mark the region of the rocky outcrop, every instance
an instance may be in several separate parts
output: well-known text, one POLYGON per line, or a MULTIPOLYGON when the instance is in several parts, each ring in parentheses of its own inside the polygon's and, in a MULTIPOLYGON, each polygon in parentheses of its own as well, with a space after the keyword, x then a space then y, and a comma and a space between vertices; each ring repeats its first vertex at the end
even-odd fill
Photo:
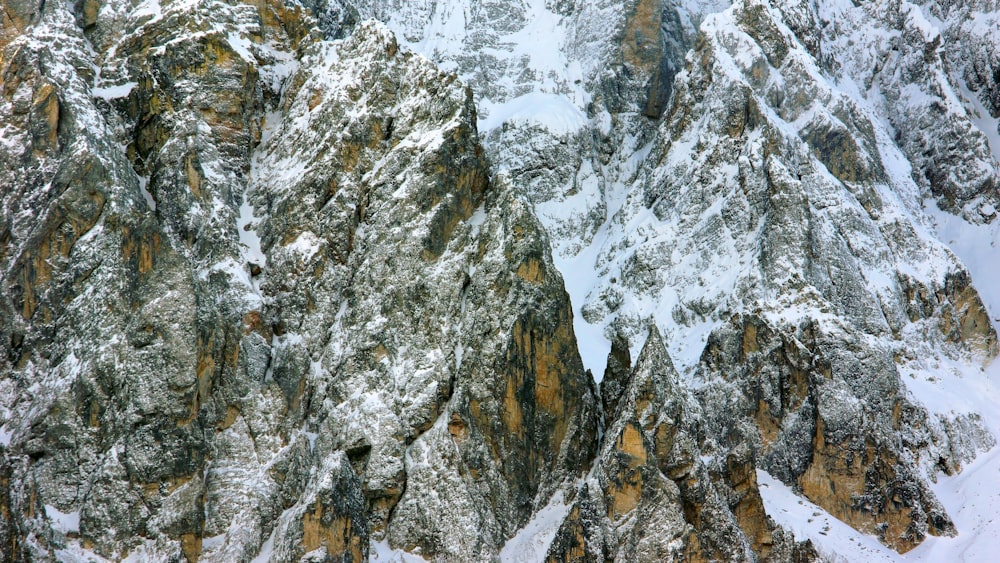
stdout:
MULTIPOLYGON (((623 366, 627 373, 626 384, 614 409, 607 412, 608 425, 592 476, 577 491, 577 498, 549 548, 549 560, 604 560, 627 561, 675 560, 705 561, 718 560, 812 560, 818 557, 809 543, 795 543, 766 516, 756 482, 754 450, 744 447, 721 456, 708 454, 714 447, 706 441, 710 429, 702 425, 702 407, 693 395, 684 389, 655 327, 649 334, 634 367, 623 366)), ((741 432, 738 425, 729 426, 730 434, 741 432)))
MULTIPOLYGON (((755 424, 760 434, 754 440, 761 454, 760 466, 770 473, 796 485, 806 497, 854 527, 880 537, 882 541, 900 551, 908 551, 928 535, 954 535, 954 525, 920 475, 918 460, 926 452, 915 443, 897 440, 904 413, 915 409, 898 387, 899 375, 879 350, 867 350, 844 334, 828 334, 815 322, 781 329, 758 317, 737 317, 724 329, 713 332, 703 358, 705 368, 727 379, 702 390, 702 403, 711 415, 713 427, 725 427, 733 415, 732 409, 716 413, 710 406, 724 398, 755 424)), ((931 423, 915 424, 909 420, 909 431, 923 435, 918 443, 933 443, 931 423)), ((950 463, 963 464, 963 458, 951 459, 950 463)))
MULTIPOLYGON (((987 361, 996 354, 996 337, 978 297, 967 297, 959 287, 968 276, 940 243, 920 234, 916 185, 891 168, 885 133, 863 105, 829 86, 811 59, 823 42, 785 25, 787 6, 742 2, 702 24, 702 36, 675 84, 675 93, 636 185, 608 226, 610 233, 596 260, 600 280, 581 309, 587 322, 609 326, 613 352, 608 364, 608 403, 615 400, 622 338, 640 342, 649 323, 662 327, 673 350, 683 357, 685 376, 703 382, 697 394, 706 422, 703 431, 726 455, 749 443, 763 468, 852 526, 880 536, 887 545, 906 552, 929 534, 951 534, 955 530, 921 475, 927 459, 936 459, 947 416, 909 427, 911 441, 899 443, 900 413, 921 409, 910 402, 898 365, 929 351, 974 362, 987 361), (760 337, 787 330, 786 344, 760 348, 760 337), (736 431, 732 419, 737 413, 748 426, 736 431)), ((979 429, 982 450, 993 445, 988 433, 979 429)), ((965 463, 944 454, 944 465, 965 463)), ((809 20, 786 18, 801 27, 809 20)))
MULTIPOLYGON (((95 7, 51 2, 40 8, 31 26, 4 48, 4 88, 10 104, 35 88, 39 93, 26 128, 34 142, 4 144, 3 167, 16 191, 5 193, 4 310, 5 335, 9 336, 4 395, 8 447, 4 463, 20 472, 7 490, 14 503, 28 503, 17 512, 9 559, 69 558, 67 550, 86 549, 121 558, 132 548, 192 558, 200 552, 204 530, 206 467, 214 453, 210 433, 216 421, 203 410, 218 379, 233 371, 238 351, 232 344, 243 314, 241 289, 233 289, 228 276, 209 276, 211 261, 238 255, 235 232, 226 222, 232 185, 247 173, 255 116, 263 102, 252 65, 237 55, 225 38, 170 27, 189 15, 170 5, 155 19, 148 13, 107 10, 95 21, 95 7), (227 154, 226 168, 213 171, 220 153, 227 154), (27 210, 49 217, 39 224, 27 210), (122 74, 102 73, 104 63, 122 74), (97 61, 91 44, 102 48, 97 61)), ((253 7, 249 24, 265 27, 253 7)), ((227 9, 217 14, 222 19, 234 17, 227 9)))
POLYGON ((277 561, 321 553, 340 560, 365 560, 370 536, 441 558, 487 558, 566 480, 586 469, 596 431, 596 400, 576 350, 568 301, 536 221, 522 204, 489 188, 489 169, 476 135, 474 109, 466 86, 399 47, 385 28, 365 24, 342 46, 315 42, 293 8, 269 4, 258 7, 164 6, 161 13, 112 11, 80 28, 64 6, 50 6, 51 29, 103 47, 100 78, 49 63, 29 33, 8 45, 6 90, 12 107, 25 90, 32 93, 20 127, 29 142, 4 144, 12 184, 23 191, 6 194, 5 261, 7 366, 4 386, 6 503, 13 520, 2 532, 11 559, 60 558, 69 553, 202 560, 246 559, 265 549, 277 561), (425 502, 437 491, 481 514, 482 541, 454 533, 470 514, 425 502), (48 210, 43 223, 26 223, 26 206, 48 210), (118 287, 108 301, 84 297, 118 287), (273 103, 278 121, 260 121, 273 103))
MULTIPOLYGON (((838 20, 838 26, 828 26, 817 32, 817 26, 806 26, 821 68, 834 75, 847 76, 869 92, 868 101, 882 110, 895 131, 895 140, 913 165, 912 176, 922 189, 930 191, 943 208, 960 212, 972 222, 983 221, 979 209, 983 204, 996 205, 998 194, 997 167, 987 137, 997 131, 983 133, 975 124, 979 111, 965 93, 976 92, 987 108, 991 107, 992 80, 982 71, 999 39, 995 27, 985 22, 995 17, 996 4, 936 2, 921 8, 907 2, 890 2, 861 6, 832 2, 823 8, 827 18, 838 20), (861 42, 848 41, 846 37, 861 29, 866 29, 861 42), (886 40, 886 33, 894 35, 896 39, 886 40), (949 143, 937 142, 944 138, 952 139, 949 143), (885 31, 872 33, 873 28, 885 31)), ((792 22, 806 18, 817 22, 821 16, 805 3, 776 3, 785 21, 792 22)), ((795 30, 797 37, 803 38, 802 30, 795 30)))
MULTIPOLYGON (((752 560, 751 541, 742 532, 731 509, 713 485, 709 472, 700 457, 698 439, 699 408, 680 388, 678 379, 658 333, 654 330, 648 337, 609 428, 601 456, 601 470, 598 479, 604 493, 607 513, 618 538, 615 559, 630 558, 637 560, 675 559, 698 560, 752 560)), ((753 525, 767 525, 762 508, 759 515, 763 521, 753 525)))
POLYGON ((324 45, 305 55, 303 71, 291 77, 286 106, 290 124, 301 118, 311 125, 270 130, 260 152, 261 165, 256 172, 251 195, 263 215, 258 228, 268 260, 262 290, 275 296, 275 324, 285 333, 277 338, 288 343, 270 364, 276 380, 285 372, 299 377, 286 387, 301 395, 305 424, 320 433, 316 447, 352 451, 361 474, 373 533, 405 549, 447 559, 487 559, 555 490, 556 485, 584 469, 596 428, 596 406, 575 347, 568 301, 537 224, 523 205, 490 189, 484 156, 475 136, 471 98, 461 83, 401 49, 383 27, 363 25, 340 47, 324 45), (358 77, 332 84, 324 77, 352 75, 358 77), (440 495, 441 506, 427 505, 433 495, 440 495), (472 514, 478 523, 471 528, 465 524, 472 514))

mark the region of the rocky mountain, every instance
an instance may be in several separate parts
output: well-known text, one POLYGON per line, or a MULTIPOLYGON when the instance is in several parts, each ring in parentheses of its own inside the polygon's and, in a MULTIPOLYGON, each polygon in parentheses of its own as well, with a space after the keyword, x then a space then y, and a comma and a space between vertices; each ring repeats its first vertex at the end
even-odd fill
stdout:
POLYGON ((1000 6, 995 1, 695 0, 302 0, 0 0, 0 348, 0 559, 14 561, 809 561, 986 560, 999 547, 1000 379, 997 332, 1000 321, 1000 128, 1000 6))

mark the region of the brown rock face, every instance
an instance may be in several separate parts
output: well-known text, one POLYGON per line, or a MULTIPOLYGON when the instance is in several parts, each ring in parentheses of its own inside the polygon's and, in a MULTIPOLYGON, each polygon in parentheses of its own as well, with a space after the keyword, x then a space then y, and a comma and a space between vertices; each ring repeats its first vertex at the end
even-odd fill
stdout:
MULTIPOLYGON (((723 370, 735 383, 740 403, 757 426, 762 467, 801 488, 805 496, 851 526, 876 536, 898 552, 906 552, 920 543, 927 535, 954 535, 954 526, 920 476, 912 461, 912 453, 885 439, 898 422, 898 411, 907 401, 895 391, 895 364, 856 348, 848 359, 840 348, 846 343, 823 334, 816 325, 804 324, 793 334, 785 335, 755 316, 733 318, 733 330, 720 331, 721 339, 712 337, 703 357, 709 370, 723 370), (868 366, 865 380, 856 379, 857 360, 868 366), (883 385, 879 401, 865 397, 883 385), (740 368, 726 367, 734 359, 739 362, 740 368), (880 370, 886 370, 880 383, 880 370)), ((737 472, 734 483, 746 479, 737 472)), ((766 544, 766 538, 758 534, 760 544, 766 544)))
POLYGON ((571 315, 567 300, 564 308, 553 318, 541 318, 531 315, 518 320, 513 327, 506 359, 507 366, 502 397, 492 397, 500 406, 500 426, 485 416, 483 409, 472 409, 477 423, 481 428, 489 428, 495 449, 495 462, 502 467, 509 482, 516 486, 518 498, 532 498, 537 491, 542 477, 554 470, 560 448, 573 421, 573 414, 581 409, 580 397, 587 393, 582 366, 574 344, 571 315))
MULTIPOLYGON (((546 561, 620 560, 625 561, 676 560, 694 561, 737 560, 784 561, 814 561, 818 555, 809 543, 796 543, 770 520, 765 512, 756 479, 757 458, 754 450, 745 443, 732 449, 721 459, 707 461, 699 451, 707 445, 698 441, 711 427, 703 426, 702 406, 681 385, 655 328, 649 335, 634 368, 627 371, 598 455, 593 479, 575 489, 571 505, 549 549, 546 561)), ((627 345, 619 344, 608 361, 627 362, 627 345)), ((730 426, 728 433, 739 435, 739 426, 730 426)))
POLYGON ((755 553, 763 560, 767 560, 772 553, 775 542, 773 535, 774 527, 766 514, 758 486, 755 460, 749 455, 750 451, 748 447, 740 451, 730 453, 726 458, 723 470, 715 482, 722 482, 726 490, 730 492, 729 503, 738 524, 750 542, 755 553))
POLYGON ((624 36, 622 42, 622 57, 628 72, 644 78, 646 94, 641 110, 646 117, 659 118, 663 113, 670 94, 675 62, 670 57, 676 54, 666 52, 661 35, 661 28, 665 6, 661 0, 636 0, 625 22, 624 36))
POLYGON ((367 545, 363 541, 364 534, 358 534, 350 513, 343 514, 331 513, 329 508, 318 500, 315 505, 313 511, 305 513, 302 518, 302 546, 304 551, 308 553, 320 548, 324 550, 327 558, 341 561, 360 562, 366 560, 367 545))
POLYGON ((978 293, 971 284, 971 279, 967 272, 963 271, 946 278, 945 285, 939 296, 939 302, 945 302, 945 312, 940 316, 939 326, 942 332, 950 341, 963 344, 987 358, 994 358, 998 353, 998 339, 985 307, 978 293))
MULTIPOLYGON (((704 432, 700 425, 701 409, 696 401, 681 387, 658 332, 653 329, 629 377, 605 438, 605 445, 599 457, 600 479, 607 517, 615 538, 608 548, 608 557, 623 557, 627 560, 681 559, 695 561, 768 559, 776 547, 784 555, 794 545, 773 535, 775 527, 765 513, 756 482, 756 465, 752 450, 745 447, 731 453, 720 463, 707 464, 700 458, 698 438, 704 432)), ((564 541, 572 546, 573 529, 587 526, 567 520, 564 541)))
POLYGON ((883 446, 876 446, 870 437, 861 444, 854 440, 839 444, 830 443, 824 433, 825 427, 823 420, 819 417, 813 448, 813 461, 805 473, 800 476, 798 482, 807 497, 856 529, 879 537, 882 542, 903 554, 920 544, 928 534, 950 536, 956 533, 955 527, 929 494, 917 478, 902 466, 892 450, 883 446))
MULTIPOLYGON (((0 42, 0 93, 5 123, 22 132, 0 151, 3 212, 0 222, 0 259, 3 269, 0 332, 11 345, 0 369, 5 386, 5 407, 31 402, 41 425, 4 452, 4 467, 20 471, 16 483, 5 482, 2 497, 34 506, 0 535, 11 539, 0 554, 3 560, 47 560, 68 541, 113 559, 123 558, 147 539, 159 536, 165 558, 196 560, 204 553, 205 514, 213 510, 205 492, 206 453, 214 432, 246 427, 239 408, 224 397, 240 362, 240 334, 246 295, 210 267, 222 258, 239 256, 234 234, 205 218, 232 219, 232 190, 245 183, 263 104, 257 62, 240 57, 223 34, 200 34, 208 24, 196 5, 179 14, 175 3, 163 3, 163 19, 128 20, 130 10, 89 1, 80 4, 3 2, 0 42), (64 535, 47 532, 45 504, 79 515, 79 526, 64 535), (123 97, 103 96, 95 87, 134 82, 123 97), (19 542, 27 527, 37 528, 41 542, 19 542), (36 383, 46 387, 43 400, 25 390, 36 383), (45 375, 40 378, 26 376, 34 368, 45 375)), ((263 33, 279 50, 296 23, 291 15, 263 33)), ((223 20, 242 8, 230 6, 213 14, 223 20)))
POLYGON ((312 125, 303 133, 296 127, 271 133, 260 151, 270 160, 300 162, 302 172, 291 178, 279 167, 263 169, 254 181, 254 201, 267 216, 259 230, 268 261, 261 275, 263 292, 274 296, 273 312, 287 335, 297 335, 287 356, 272 359, 273 377, 303 386, 301 406, 306 425, 320 430, 317 443, 345 451, 359 476, 372 535, 400 548, 449 561, 489 558, 565 481, 576 479, 592 457, 597 423, 595 397, 577 352, 570 305, 538 224, 527 207, 487 182, 490 173, 472 121, 475 115, 470 93, 454 78, 400 48, 384 27, 364 24, 341 45, 318 45, 306 54, 302 69, 290 77, 283 110, 312 125), (361 71, 360 80, 330 81, 327 77, 361 71), (357 59, 369 61, 360 71, 354 66, 357 59))
POLYGON ((643 491, 643 476, 639 468, 647 463, 646 447, 641 433, 633 424, 629 423, 624 428, 615 443, 615 455, 620 462, 618 470, 615 474, 611 475, 605 493, 609 499, 608 516, 612 521, 616 521, 632 511, 639 505, 643 491))
MULTIPOLYGON (((462 40, 495 52, 465 54, 441 68, 408 49, 377 21, 354 25, 360 13, 336 0, 0 0, 0 560, 368 561, 373 541, 437 561, 495 561, 508 542, 538 529, 554 534, 545 561, 812 561, 819 557, 766 516, 757 478, 763 468, 860 531, 876 535, 899 553, 915 547, 927 534, 955 534, 920 471, 956 472, 991 438, 976 417, 937 418, 909 402, 899 380, 906 340, 916 329, 932 346, 989 360, 999 341, 971 280, 944 247, 935 255, 948 273, 916 281, 872 263, 927 251, 925 241, 886 219, 888 188, 868 119, 832 97, 787 32, 780 10, 754 1, 706 21, 676 97, 673 81, 702 16, 663 0, 545 2, 569 34, 558 55, 582 54, 565 77, 537 74, 533 62, 504 59, 538 5, 475 2, 476 31, 462 40), (614 335, 600 394, 581 362, 573 305, 552 256, 549 233, 570 253, 607 237, 596 264, 599 302, 581 310, 614 335), (514 101, 543 80, 548 101, 569 101, 564 133, 518 114, 481 144, 478 123, 493 123, 516 103, 479 122, 472 91, 444 67, 506 84, 481 84, 496 104, 514 101), (709 336, 701 362, 680 379, 657 328, 661 311, 636 311, 678 289, 671 332, 728 320, 709 336), (763 293, 794 309, 815 297, 823 321, 774 322, 763 293), (732 295, 681 294, 740 262, 732 295), (334 18, 341 41, 319 40, 315 18, 334 18), (614 16, 614 37, 601 37, 606 15, 614 16)), ((930 190, 957 206, 976 194, 958 193, 950 178, 927 176, 930 190)), ((396 3, 403 28, 434 3, 396 3)), ((802 40, 818 61, 828 37, 802 40)))

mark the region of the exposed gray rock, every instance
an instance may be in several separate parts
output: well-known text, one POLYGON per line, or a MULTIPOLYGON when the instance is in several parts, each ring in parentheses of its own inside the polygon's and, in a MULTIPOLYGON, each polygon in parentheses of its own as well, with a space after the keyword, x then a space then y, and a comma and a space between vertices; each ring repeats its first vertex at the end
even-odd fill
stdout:
POLYGON ((665 560, 813 561, 826 553, 778 526, 765 510, 764 471, 834 516, 902 553, 932 535, 961 534, 928 482, 957 474, 994 443, 992 413, 924 407, 934 376, 953 370, 968 377, 997 354, 996 328, 969 272, 933 232, 925 201, 978 225, 996 219, 997 162, 988 142, 998 117, 996 0, 927 4, 772 1, 525 1, 436 0, 422 3, 333 0, 231 2, 5 1, 0 21, 0 513, 0 553, 5 560, 364 561, 378 553, 440 561, 551 560, 665 560))

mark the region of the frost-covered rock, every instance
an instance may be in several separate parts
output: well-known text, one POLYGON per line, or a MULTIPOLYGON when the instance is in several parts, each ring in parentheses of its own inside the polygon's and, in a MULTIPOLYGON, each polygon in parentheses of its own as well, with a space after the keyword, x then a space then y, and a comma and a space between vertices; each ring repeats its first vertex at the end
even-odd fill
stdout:
MULTIPOLYGON (((762 316, 762 326, 805 326, 824 342, 822 367, 806 362, 786 373, 779 356, 765 361, 768 380, 756 375, 733 386, 757 425, 764 468, 780 478, 798 482, 807 496, 840 518, 903 551, 920 542, 926 533, 953 533, 953 529, 920 473, 918 461, 936 430, 909 428, 925 437, 898 446, 899 409, 910 409, 896 364, 928 352, 973 362, 988 361, 996 354, 996 335, 982 302, 970 292, 967 274, 947 248, 931 236, 921 207, 922 197, 875 108, 829 78, 798 31, 787 26, 781 8, 762 2, 741 2, 702 24, 702 38, 676 82, 674 102, 624 203, 610 220, 595 263, 599 280, 581 308, 585 319, 640 343, 650 323, 663 329, 688 376, 702 383, 702 405, 718 423, 709 425, 708 437, 726 449, 739 445, 730 430, 735 398, 716 379, 730 379, 757 349, 752 322, 725 352, 717 348, 731 318, 744 310, 762 316), (857 469, 876 462, 864 457, 865 445, 889 457, 874 476, 857 469), (797 443, 768 457, 775 432, 797 443), (843 460, 848 446, 823 449, 847 441, 859 444, 858 462, 843 460), (759 419, 761 396, 773 396, 769 413, 778 420, 759 419), (886 485, 898 482, 908 491, 889 503, 886 485), (834 380, 821 385, 813 377, 834 380)), ((993 445, 990 435, 980 430, 981 450, 993 445)))
POLYGON ((0 43, 0 457, 0 550, 5 560, 293 561, 304 560, 692 560, 798 561, 858 553, 794 520, 774 502, 785 495, 902 553, 933 535, 959 535, 950 545, 969 546, 970 509, 955 504, 951 476, 984 465, 976 456, 996 444, 995 381, 981 371, 997 353, 997 294, 989 285, 997 216, 997 3, 977 0, 925 4, 715 0, 369 2, 364 0, 72 2, 5 0, 0 43))
POLYGON ((446 557, 488 558, 565 479, 575 478, 589 456, 598 412, 573 339, 569 304, 539 228, 522 204, 489 189, 489 171, 476 135, 475 112, 466 86, 415 55, 401 51, 388 29, 366 23, 344 44, 318 43, 283 5, 225 6, 210 4, 114 6, 81 27, 66 6, 51 3, 41 22, 8 45, 12 108, 25 88, 35 98, 4 150, 13 191, 5 194, 7 376, 4 381, 5 469, 16 476, 5 497, 21 516, 3 529, 11 557, 58 558, 59 549, 86 550, 114 559, 135 550, 153 558, 247 559, 266 547, 275 560, 296 559, 316 551, 360 560, 367 553, 369 533, 382 537, 401 497, 391 541, 446 557), (450 473, 465 475, 466 496, 493 524, 495 536, 478 548, 464 536, 442 537, 464 527, 466 515, 455 511, 453 524, 435 517, 438 536, 421 514, 445 508, 408 501, 403 491, 439 490, 450 473), (436 448, 462 441, 464 457, 446 456, 429 475, 407 461, 408 446, 433 428, 444 428, 436 448), (30 44, 47 33, 65 36, 65 62, 30 44), (80 517, 76 529, 56 533, 42 506, 80 517), (49 219, 31 222, 27 210, 43 210, 49 219), (87 37, 105 49, 96 54, 84 47, 87 37))
POLYGON ((524 205, 490 185, 484 153, 477 141, 471 97, 463 84, 419 57, 400 49, 391 33, 380 25, 363 24, 341 45, 322 44, 305 54, 301 71, 291 77, 285 104, 286 119, 268 132, 258 154, 251 196, 263 218, 257 227, 268 262, 261 290, 274 297, 274 321, 288 350, 272 360, 274 379, 294 377, 285 387, 309 430, 319 434, 315 448, 347 450, 362 477, 373 533, 399 547, 450 560, 488 559, 566 479, 575 478, 587 460, 596 427, 595 398, 576 351, 568 302, 537 223, 524 205))

